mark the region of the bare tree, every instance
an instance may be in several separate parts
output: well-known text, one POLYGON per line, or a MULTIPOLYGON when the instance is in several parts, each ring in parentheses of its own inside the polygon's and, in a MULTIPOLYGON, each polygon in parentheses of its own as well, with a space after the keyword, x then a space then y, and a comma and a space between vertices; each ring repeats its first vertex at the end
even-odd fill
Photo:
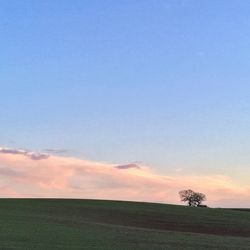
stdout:
POLYGON ((180 197, 181 201, 189 203, 188 204, 188 206, 197 206, 201 204, 202 202, 206 200, 206 196, 202 193, 194 192, 193 190, 187 189, 189 190, 183 190, 179 192, 180 197))

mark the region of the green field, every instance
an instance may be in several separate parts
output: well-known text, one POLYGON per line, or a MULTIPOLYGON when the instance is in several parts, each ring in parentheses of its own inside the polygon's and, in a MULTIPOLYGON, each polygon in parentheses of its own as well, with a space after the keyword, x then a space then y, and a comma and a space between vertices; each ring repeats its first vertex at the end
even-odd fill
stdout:
POLYGON ((146 203, 90 200, 50 199, 0 199, 0 249, 23 249, 27 250, 40 249, 44 250, 69 249, 115 249, 119 250, 130 249, 134 250, 143 249, 149 250, 158 249, 238 249, 250 249, 250 213, 246 210, 241 211, 225 209, 193 208, 181 206, 146 203))

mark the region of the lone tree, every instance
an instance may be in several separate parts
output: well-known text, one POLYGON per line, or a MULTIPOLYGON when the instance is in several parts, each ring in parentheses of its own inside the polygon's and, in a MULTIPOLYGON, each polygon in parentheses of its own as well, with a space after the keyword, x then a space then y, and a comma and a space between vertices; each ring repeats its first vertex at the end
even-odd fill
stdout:
POLYGON ((192 206, 195 207, 199 205, 204 201, 206 200, 206 196, 202 193, 194 192, 193 190, 187 189, 189 190, 183 190, 179 192, 180 197, 181 201, 189 203, 188 204, 188 206, 192 206))

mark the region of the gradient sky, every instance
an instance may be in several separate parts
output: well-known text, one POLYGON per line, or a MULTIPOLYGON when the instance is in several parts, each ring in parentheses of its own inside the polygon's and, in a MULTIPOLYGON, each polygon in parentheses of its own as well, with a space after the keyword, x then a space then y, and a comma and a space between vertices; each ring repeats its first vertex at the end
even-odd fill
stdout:
POLYGON ((240 185, 245 185, 249 182, 250 172, 250 25, 250 1, 215 0, 209 1, 187 0, 106 0, 42 1, 0 1, 0 123, 1 147, 28 149, 34 151, 63 150, 62 155, 118 164, 125 164, 133 162, 152 167, 158 174, 174 176, 203 176, 222 175, 233 179, 240 185))

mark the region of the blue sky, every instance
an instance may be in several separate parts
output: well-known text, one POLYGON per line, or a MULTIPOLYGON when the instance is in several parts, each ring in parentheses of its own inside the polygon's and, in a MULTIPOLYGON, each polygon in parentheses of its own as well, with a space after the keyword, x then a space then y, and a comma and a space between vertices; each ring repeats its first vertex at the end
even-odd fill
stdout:
POLYGON ((179 174, 226 174, 234 176, 243 182, 249 178, 250 146, 250 100, 250 73, 249 69, 250 49, 250 1, 198 1, 193 0, 173 1, 164 0, 150 1, 145 0, 69 1, 0 1, 0 74, 1 78, 0 105, 0 125, 1 144, 9 147, 39 150, 52 149, 66 149, 69 155, 109 162, 122 162, 127 163, 138 161, 154 167, 158 172, 175 174, 177 169, 179 174))

